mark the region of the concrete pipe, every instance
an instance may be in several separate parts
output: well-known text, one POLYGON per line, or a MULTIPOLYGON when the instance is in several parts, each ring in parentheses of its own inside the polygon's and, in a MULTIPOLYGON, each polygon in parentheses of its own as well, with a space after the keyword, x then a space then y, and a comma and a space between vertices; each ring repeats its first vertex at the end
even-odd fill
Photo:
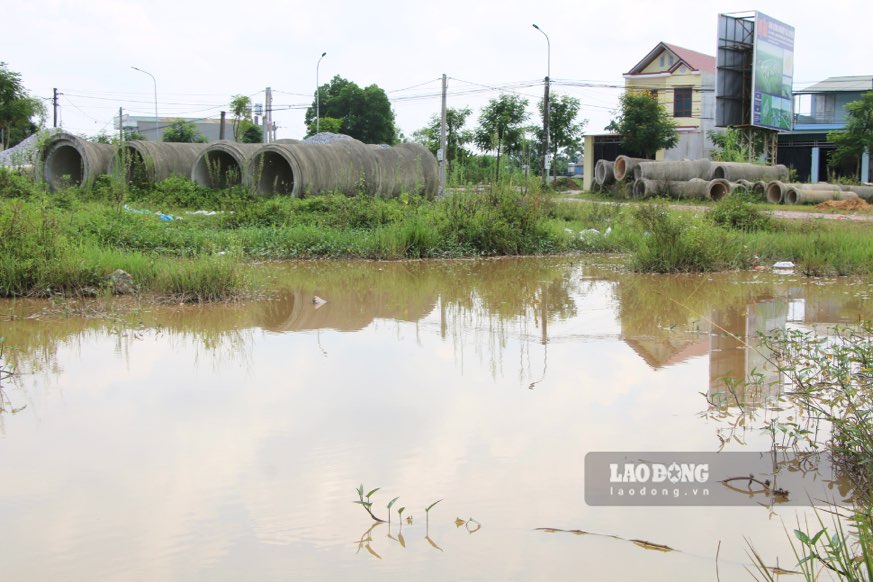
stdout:
POLYGON ((197 157, 191 170, 191 180, 200 185, 214 189, 222 189, 246 183, 245 182, 249 159, 263 146, 259 144, 241 144, 225 140, 208 145, 197 157))
POLYGON ((53 191, 67 186, 90 187, 98 176, 107 173, 114 154, 114 149, 112 145, 89 142, 67 132, 58 132, 51 136, 42 149, 40 156, 40 162, 42 166, 42 177, 53 191))
POLYGON ((849 191, 854 192, 861 198, 868 202, 873 201, 873 185, 839 185, 839 188, 844 191, 849 191))
POLYGON ((842 189, 839 186, 823 182, 810 184, 806 183, 785 183, 777 180, 768 182, 766 189, 767 201, 770 203, 785 203, 788 189, 792 188, 796 190, 814 190, 834 192, 838 192, 842 189))
POLYGON ((704 180, 709 179, 711 161, 704 159, 698 160, 670 161, 656 161, 640 162, 634 172, 635 177, 646 179, 678 182, 699 178, 704 180))
POLYGON ((709 198, 708 181, 698 178, 686 181, 675 181, 653 180, 643 178, 634 181, 634 197, 639 198, 646 198, 656 196, 665 196, 680 199, 694 199, 703 200, 709 198))
POLYGON ((784 201, 788 204, 816 204, 831 200, 849 200, 858 199, 859 197, 856 192, 826 189, 818 189, 798 188, 791 186, 787 188, 784 201))
POLYGON ((713 179, 708 182, 707 187, 707 197, 711 200, 718 201, 730 194, 732 190, 731 184, 726 179, 713 179))
POLYGON ((615 158, 613 170, 615 180, 620 182, 626 179, 633 179, 634 175, 634 170, 640 162, 651 161, 643 158, 633 158, 621 155, 615 158))
POLYGON ((438 164, 433 154, 422 145, 411 143, 404 143, 388 148, 377 146, 372 146, 371 151, 376 157, 377 180, 371 192, 384 197, 396 197, 403 193, 421 195, 432 200, 438 192, 439 185, 438 164))
POLYGON ((596 162, 594 176, 595 182, 602 187, 612 184, 615 180, 614 171, 614 162, 601 159, 596 162))
POLYGON ((432 154, 425 148, 416 144, 403 144, 393 147, 369 146, 353 139, 320 143, 273 143, 262 146, 250 159, 247 174, 250 186, 257 192, 263 194, 279 194, 300 197, 336 192, 351 196, 362 192, 366 192, 385 197, 396 197, 405 192, 433 198, 438 190, 438 166, 432 154))
POLYGON ((711 165, 710 179, 724 179, 734 182, 742 179, 750 181, 773 181, 775 180, 784 181, 788 179, 788 167, 781 165, 769 166, 749 163, 727 162, 713 162, 711 165))
POLYGON ((136 140, 124 143, 118 154, 114 156, 110 164, 110 173, 117 176, 123 166, 127 183, 148 184, 155 184, 162 181, 171 176, 182 176, 190 179, 195 162, 200 154, 207 148, 207 144, 194 143, 153 142, 136 140))
POLYGON ((766 192, 767 184, 765 181, 753 181, 752 184, 751 192, 754 196, 759 197, 764 197, 766 192))

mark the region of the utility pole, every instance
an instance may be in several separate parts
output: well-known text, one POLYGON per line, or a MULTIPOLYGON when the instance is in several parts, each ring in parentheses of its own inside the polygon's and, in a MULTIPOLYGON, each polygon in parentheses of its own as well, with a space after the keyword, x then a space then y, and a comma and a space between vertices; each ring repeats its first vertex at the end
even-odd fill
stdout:
POLYGON ((549 99, 550 95, 550 79, 548 75, 545 78, 544 103, 544 170, 543 177, 545 186, 548 184, 548 176, 551 164, 550 163, 550 138, 549 129, 550 107, 549 99))
POLYGON ((58 113, 58 89, 54 87, 53 92, 53 100, 52 98, 53 106, 53 127, 57 129, 58 113))
POLYGON ((272 98, 271 87, 266 87, 265 106, 265 110, 263 118, 263 143, 267 144, 271 142, 272 116, 272 98))
POLYGON ((120 143, 124 141, 123 117, 123 108, 119 106, 119 141, 120 143))
POLYGON ((447 95, 447 79, 446 74, 442 74, 442 94, 441 113, 440 136, 440 143, 438 152, 439 170, 439 196, 445 195, 446 181, 447 151, 446 152, 447 132, 447 109, 446 105, 447 95))

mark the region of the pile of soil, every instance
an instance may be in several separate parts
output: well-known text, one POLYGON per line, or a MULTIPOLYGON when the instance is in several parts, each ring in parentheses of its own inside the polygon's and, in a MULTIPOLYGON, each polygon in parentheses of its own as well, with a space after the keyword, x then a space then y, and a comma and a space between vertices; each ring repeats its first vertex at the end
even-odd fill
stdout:
POLYGON ((845 211, 857 211, 868 212, 873 211, 873 206, 862 199, 853 199, 851 200, 829 200, 816 205, 816 209, 833 209, 845 211))
POLYGON ((551 182, 552 188, 557 191, 570 190, 577 190, 582 189, 580 185, 572 179, 564 177, 560 177, 551 182))

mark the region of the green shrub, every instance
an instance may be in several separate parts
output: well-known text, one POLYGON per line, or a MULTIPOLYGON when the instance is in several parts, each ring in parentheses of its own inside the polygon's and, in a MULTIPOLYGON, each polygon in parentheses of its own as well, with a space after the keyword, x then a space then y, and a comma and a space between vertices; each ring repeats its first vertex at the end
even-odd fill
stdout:
POLYGON ((714 224, 725 228, 749 232, 761 230, 769 230, 772 226, 772 220, 769 214, 757 210, 751 202, 749 196, 741 193, 734 193, 718 201, 715 206, 706 213, 707 218, 714 224))

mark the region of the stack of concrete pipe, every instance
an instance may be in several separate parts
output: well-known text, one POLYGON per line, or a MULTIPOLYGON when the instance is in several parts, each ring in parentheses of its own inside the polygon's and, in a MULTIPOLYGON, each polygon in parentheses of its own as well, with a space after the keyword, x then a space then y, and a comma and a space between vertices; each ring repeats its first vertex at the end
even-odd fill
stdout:
POLYGON ((767 183, 766 194, 768 202, 775 204, 816 204, 830 200, 849 200, 861 198, 869 202, 873 199, 873 186, 859 185, 855 186, 837 185, 823 182, 808 184, 789 183, 774 180, 767 183))
POLYGON ((111 145, 92 143, 69 133, 59 132, 48 139, 41 152, 41 176, 53 190, 69 185, 89 187, 99 175, 110 173, 121 176, 128 182, 156 183, 175 175, 187 177, 200 184, 214 189, 242 185, 266 195, 308 196, 336 192, 352 195, 364 192, 384 197, 398 197, 402 192, 434 198, 438 189, 438 167, 435 157, 425 148, 416 144, 401 144, 397 146, 369 146, 351 138, 329 143, 305 143, 298 140, 282 140, 269 144, 243 144, 224 140, 210 145, 138 141, 128 141, 120 148, 111 145))
POLYGON ((616 182, 633 181, 632 193, 635 197, 668 196, 684 199, 702 199, 719 200, 739 187, 763 195, 766 189, 767 181, 787 179, 788 169, 784 166, 763 166, 754 164, 723 162, 714 162, 708 159, 673 161, 656 161, 619 155, 614 162, 599 159, 596 165, 594 182, 602 188, 609 185, 610 178, 616 182))

